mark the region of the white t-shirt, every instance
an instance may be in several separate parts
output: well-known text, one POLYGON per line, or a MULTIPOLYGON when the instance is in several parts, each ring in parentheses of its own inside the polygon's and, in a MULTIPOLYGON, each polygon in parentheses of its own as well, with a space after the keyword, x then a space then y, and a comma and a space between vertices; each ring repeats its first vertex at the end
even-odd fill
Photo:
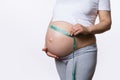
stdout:
POLYGON ((53 10, 53 21, 63 21, 73 24, 79 23, 85 26, 93 25, 95 22, 95 20, 97 16, 97 11, 100 10, 105 10, 109 11, 111 10, 110 7, 110 0, 57 0, 55 6, 53 10))

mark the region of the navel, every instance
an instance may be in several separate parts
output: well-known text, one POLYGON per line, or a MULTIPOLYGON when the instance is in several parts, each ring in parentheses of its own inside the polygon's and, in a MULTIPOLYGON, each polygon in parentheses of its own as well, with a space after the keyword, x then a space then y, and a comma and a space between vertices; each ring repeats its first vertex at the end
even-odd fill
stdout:
POLYGON ((50 43, 54 42, 53 41, 53 38, 49 38, 48 41, 50 43))

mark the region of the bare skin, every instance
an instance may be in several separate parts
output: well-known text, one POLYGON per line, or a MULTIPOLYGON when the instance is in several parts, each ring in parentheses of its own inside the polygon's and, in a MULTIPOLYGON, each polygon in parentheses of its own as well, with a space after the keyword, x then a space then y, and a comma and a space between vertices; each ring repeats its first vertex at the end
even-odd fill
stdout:
MULTIPOLYGON (((99 12, 98 10, 99 21, 101 21, 97 24, 92 26, 87 26, 87 27, 83 25, 79 24, 77 24, 73 25, 70 31, 70 33, 72 36, 76 36, 80 34, 82 34, 86 36, 90 35, 91 33, 91 35, 98 34, 102 33, 110 29, 111 28, 111 24, 112 20, 111 22, 111 16, 110 11, 108 11, 100 10, 99 12)), ((92 39, 88 41, 87 42, 88 38, 87 39, 86 37, 86 42, 83 42, 84 39, 85 41, 85 38, 83 39, 80 38, 76 40, 78 40, 78 47, 77 45, 78 48, 86 46, 90 44, 91 43, 95 42, 94 36, 93 39, 92 39)), ((56 59, 59 59, 60 61, 60 57, 54 54, 49 52, 46 46, 42 49, 49 57, 52 57, 56 59)), ((50 23, 50 24, 53 23, 55 22, 52 22, 52 19, 50 23)))

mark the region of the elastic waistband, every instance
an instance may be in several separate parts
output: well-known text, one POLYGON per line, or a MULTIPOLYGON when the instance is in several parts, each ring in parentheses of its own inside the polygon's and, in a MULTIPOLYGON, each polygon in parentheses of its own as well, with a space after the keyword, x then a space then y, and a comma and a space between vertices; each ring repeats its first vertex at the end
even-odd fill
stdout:
MULTIPOLYGON (((74 57, 84 54, 86 51, 97 51, 97 47, 96 43, 89 45, 81 48, 74 51, 74 57)), ((73 57, 73 52, 70 53, 70 54, 64 57, 61 57, 61 61, 62 60, 72 59, 73 57)))

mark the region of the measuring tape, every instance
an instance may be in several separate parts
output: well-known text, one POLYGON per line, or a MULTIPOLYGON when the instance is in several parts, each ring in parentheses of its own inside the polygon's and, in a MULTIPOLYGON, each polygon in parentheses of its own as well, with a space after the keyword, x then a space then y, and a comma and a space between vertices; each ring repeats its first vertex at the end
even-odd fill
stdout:
POLYGON ((72 80, 75 80, 75 73, 74 60, 74 52, 76 48, 76 42, 75 37, 70 35, 70 33, 68 33, 68 32, 61 29, 53 25, 50 25, 50 28, 63 34, 69 37, 73 38, 73 61, 72 74, 72 80))

